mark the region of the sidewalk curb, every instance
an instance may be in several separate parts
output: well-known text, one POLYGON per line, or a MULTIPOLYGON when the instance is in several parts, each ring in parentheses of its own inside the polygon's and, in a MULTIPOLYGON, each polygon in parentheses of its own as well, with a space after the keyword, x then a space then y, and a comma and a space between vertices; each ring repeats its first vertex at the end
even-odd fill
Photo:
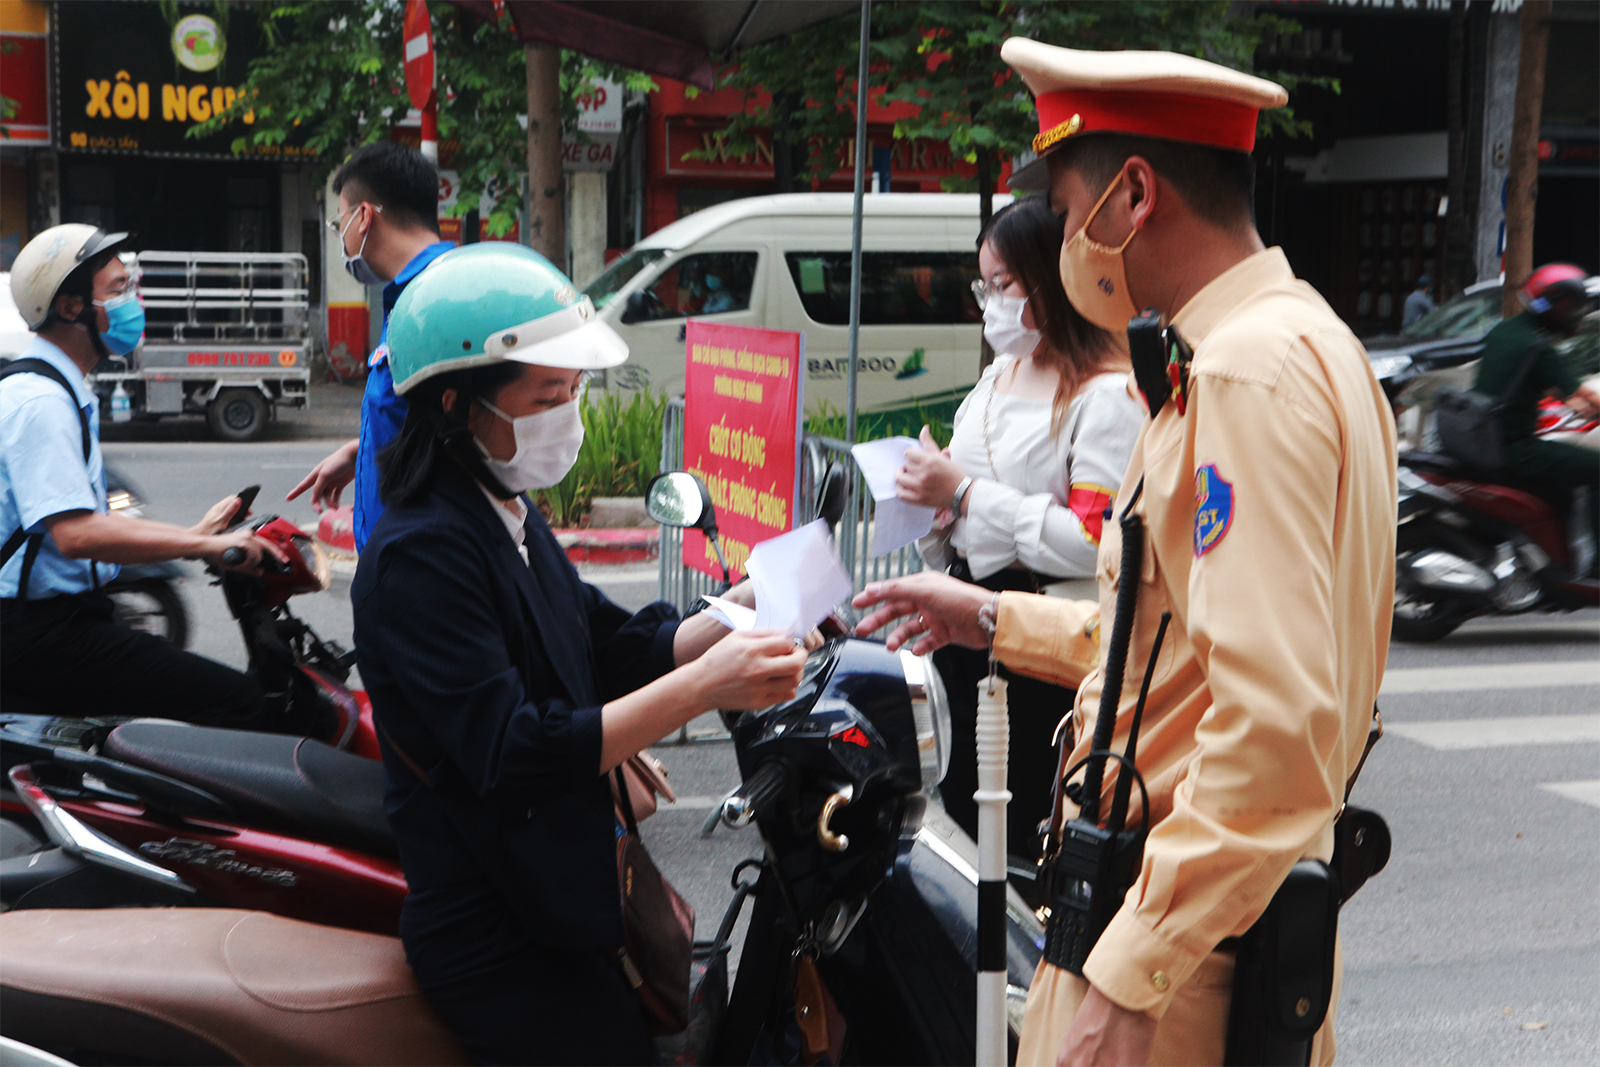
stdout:
POLYGON ((572 563, 605 564, 637 563, 658 560, 660 552, 660 528, 591 528, 587 529, 560 529, 553 531, 572 563))
MULTIPOLYGON (((552 531, 572 563, 608 565, 651 562, 660 558, 660 527, 641 528, 605 528, 559 529, 552 531)), ((318 523, 317 540, 329 557, 334 570, 340 572, 353 572, 357 557, 353 536, 352 509, 347 505, 323 513, 318 523)))

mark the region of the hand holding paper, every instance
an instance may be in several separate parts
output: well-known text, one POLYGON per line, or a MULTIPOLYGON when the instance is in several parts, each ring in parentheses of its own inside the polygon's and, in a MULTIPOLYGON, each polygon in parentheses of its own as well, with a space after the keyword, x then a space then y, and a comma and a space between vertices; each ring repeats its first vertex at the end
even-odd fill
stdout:
POLYGON ((806 636, 839 604, 849 598, 853 589, 851 580, 837 560, 825 521, 819 520, 754 546, 745 568, 754 589, 756 607, 754 611, 720 597, 706 595, 707 613, 733 630, 779 629, 798 639, 806 636))
POLYGON ((906 502, 897 497, 896 476, 904 466, 906 451, 920 446, 917 440, 903 435, 852 446, 852 453, 875 501, 875 518, 871 541, 871 555, 880 556, 911 544, 931 530, 936 509, 906 502))

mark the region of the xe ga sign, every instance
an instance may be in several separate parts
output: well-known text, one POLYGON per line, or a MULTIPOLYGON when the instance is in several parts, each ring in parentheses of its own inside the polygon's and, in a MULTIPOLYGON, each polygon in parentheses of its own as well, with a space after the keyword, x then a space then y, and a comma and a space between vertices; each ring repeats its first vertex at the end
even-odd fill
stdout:
MULTIPOLYGON (((197 139, 185 136, 190 127, 233 105, 257 46, 259 25, 253 9, 243 4, 154 3, 140 0, 115 3, 59 2, 53 5, 58 149, 165 156, 237 158, 231 146, 255 121, 252 113, 219 134, 197 139)), ((298 159, 314 155, 298 144, 248 146, 248 155, 263 158, 298 159)))

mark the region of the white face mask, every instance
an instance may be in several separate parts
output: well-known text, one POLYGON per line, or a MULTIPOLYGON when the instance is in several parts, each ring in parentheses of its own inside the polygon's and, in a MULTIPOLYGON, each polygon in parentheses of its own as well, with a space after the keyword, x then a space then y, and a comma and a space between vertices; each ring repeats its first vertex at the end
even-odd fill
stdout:
POLYGON ((584 438, 579 399, 574 399, 547 410, 517 417, 509 416, 481 397, 478 402, 495 415, 512 424, 517 450, 510 460, 500 460, 489 456, 481 441, 477 442, 487 467, 506 488, 519 493, 553 486, 560 482, 574 465, 584 438))
MULTIPOLYGON (((364 286, 386 285, 386 280, 377 275, 371 266, 363 257, 365 245, 371 233, 370 229, 362 235, 362 244, 354 256, 346 254, 344 258, 344 267, 354 280, 364 286)), ((359 215, 359 211, 353 213, 349 221, 341 232, 341 248, 344 236, 359 215)))
POLYGON ((1025 327, 1022 323, 1022 316, 1027 304, 1026 298, 1001 294, 988 297, 984 309, 984 335, 996 352, 1022 358, 1030 357, 1042 341, 1042 332, 1025 327))

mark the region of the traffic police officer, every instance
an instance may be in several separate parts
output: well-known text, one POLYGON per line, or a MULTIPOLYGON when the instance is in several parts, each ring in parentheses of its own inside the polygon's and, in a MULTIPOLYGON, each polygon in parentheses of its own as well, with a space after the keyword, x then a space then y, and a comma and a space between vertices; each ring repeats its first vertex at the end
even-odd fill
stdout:
MULTIPOLYGON (((1192 362, 1172 365, 1173 396, 1144 426, 1119 494, 1144 521, 1147 544, 1138 576, 1121 576, 1119 527, 1107 521, 1098 559, 1100 605, 985 590, 924 574, 867 588, 856 605, 878 605, 863 629, 909 614, 890 646, 914 639, 919 653, 946 641, 991 647, 1007 667, 1079 690, 1069 765, 1087 754, 1100 698, 1097 621, 1111 618, 1120 580, 1141 583, 1128 660, 1130 677, 1143 674, 1162 612, 1173 615, 1143 716, 1137 763, 1150 792, 1149 833, 1137 878, 1078 976, 1043 962, 1030 989, 1018 1063, 1220 1064, 1226 1038, 1233 954, 1220 944, 1250 928, 1298 859, 1330 859, 1345 782, 1358 765, 1387 653, 1392 605, 1396 494, 1394 425, 1360 343, 1311 287, 1295 279, 1282 250, 1264 248, 1253 224, 1250 156, 1259 110, 1287 101, 1280 86, 1190 57, 1159 52, 1084 52, 1012 38, 1001 53, 1036 94, 1041 130, 1034 149, 1046 157, 1012 179, 1013 189, 1047 179, 1052 206, 1064 216, 1063 283, 1076 307, 1099 326, 1120 331, 1141 308, 1155 308, 1193 350, 1192 362)), ((1132 684, 1122 694, 1112 752, 1124 750, 1137 692, 1132 684)), ((1312 1049, 1312 1063, 1332 1061, 1332 1007, 1312 1049)), ((1104 779, 1105 811, 1116 779, 1112 764, 1104 779)), ((1141 819, 1136 791, 1130 826, 1141 819)))
POLYGON ((219 564, 224 550, 238 546, 247 556, 238 568, 258 572, 262 551, 278 551, 247 529, 222 534, 238 507, 238 497, 226 497, 192 528, 109 514, 98 435, 98 402, 85 377, 104 355, 132 351, 142 337, 143 319, 134 279, 116 253, 128 237, 79 223, 50 227, 27 244, 14 261, 10 279, 15 305, 36 337, 0 379, 0 580, 0 678, 8 711, 32 710, 75 715, 101 714, 150 715, 218 725, 254 726, 262 712, 261 688, 254 678, 113 622, 112 602, 99 588, 117 575, 117 565, 198 557, 219 564))

